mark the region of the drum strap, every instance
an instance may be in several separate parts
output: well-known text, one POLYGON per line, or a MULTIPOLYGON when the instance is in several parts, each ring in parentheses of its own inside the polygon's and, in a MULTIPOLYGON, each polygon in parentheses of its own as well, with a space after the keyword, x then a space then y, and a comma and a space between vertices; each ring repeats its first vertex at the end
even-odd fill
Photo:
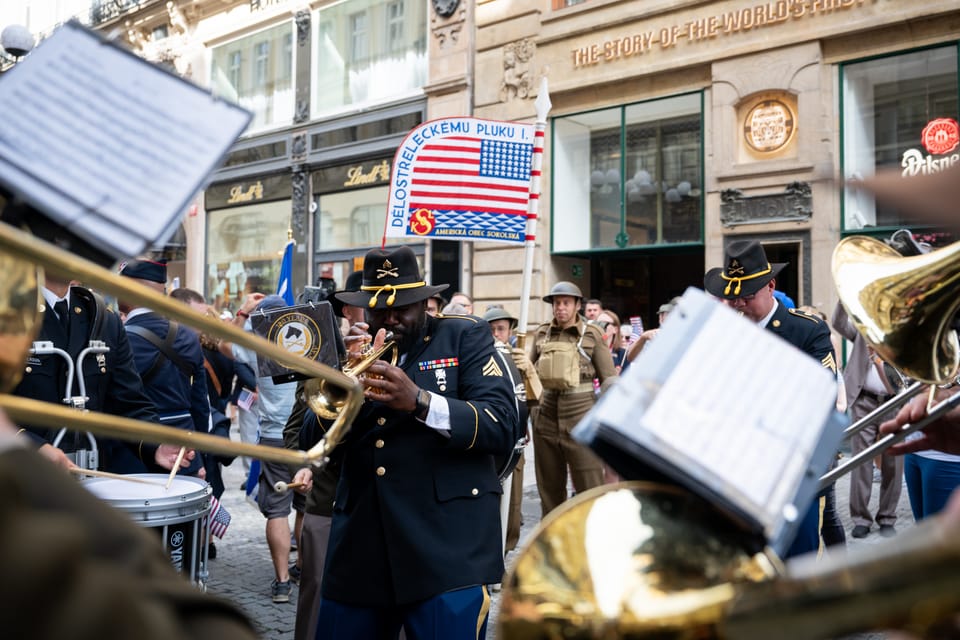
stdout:
POLYGON ((157 373, 164 357, 174 364, 187 378, 192 378, 193 374, 192 368, 186 360, 172 348, 179 326, 176 321, 170 320, 168 330, 165 340, 161 340, 157 334, 145 327, 126 325, 126 330, 145 339, 155 346, 159 352, 158 356, 149 369, 143 374, 142 379, 145 384, 157 373))

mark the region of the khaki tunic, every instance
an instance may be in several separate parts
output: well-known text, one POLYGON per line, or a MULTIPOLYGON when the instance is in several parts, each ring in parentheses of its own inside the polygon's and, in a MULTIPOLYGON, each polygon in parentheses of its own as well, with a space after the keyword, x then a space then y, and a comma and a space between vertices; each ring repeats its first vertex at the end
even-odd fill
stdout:
POLYGON ((599 458, 587 448, 573 440, 570 431, 594 405, 596 400, 593 384, 594 377, 603 383, 616 377, 617 373, 609 350, 603 341, 603 335, 599 328, 581 319, 576 325, 560 330, 555 321, 541 325, 535 332, 530 351, 530 360, 536 365, 545 342, 562 341, 575 344, 580 340, 580 348, 589 358, 580 356, 580 386, 564 391, 544 389, 540 402, 540 409, 534 425, 535 468, 544 516, 567 498, 567 468, 576 491, 580 492, 603 484, 603 465, 599 458))

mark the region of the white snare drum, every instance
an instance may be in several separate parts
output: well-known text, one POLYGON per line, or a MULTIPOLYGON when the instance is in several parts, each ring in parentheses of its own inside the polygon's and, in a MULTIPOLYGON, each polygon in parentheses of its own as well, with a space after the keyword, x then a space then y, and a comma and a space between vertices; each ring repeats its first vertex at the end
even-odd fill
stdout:
POLYGON ((186 476, 174 477, 169 489, 164 488, 168 478, 167 474, 131 474, 131 477, 158 483, 154 485, 109 478, 87 478, 81 483, 93 494, 111 506, 124 512, 142 527, 155 529, 160 536, 163 546, 176 570, 205 590, 207 575, 209 527, 209 516, 212 490, 209 484, 200 479, 186 476))

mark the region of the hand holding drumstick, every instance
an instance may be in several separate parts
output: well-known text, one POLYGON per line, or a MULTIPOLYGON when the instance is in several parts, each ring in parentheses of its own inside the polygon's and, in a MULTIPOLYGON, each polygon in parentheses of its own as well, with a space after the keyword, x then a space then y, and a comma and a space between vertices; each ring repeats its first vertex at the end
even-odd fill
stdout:
POLYGON ((276 492, 281 493, 288 490, 296 490, 304 495, 312 489, 313 475, 313 471, 309 468, 305 467, 297 471, 290 483, 279 481, 272 486, 276 492))

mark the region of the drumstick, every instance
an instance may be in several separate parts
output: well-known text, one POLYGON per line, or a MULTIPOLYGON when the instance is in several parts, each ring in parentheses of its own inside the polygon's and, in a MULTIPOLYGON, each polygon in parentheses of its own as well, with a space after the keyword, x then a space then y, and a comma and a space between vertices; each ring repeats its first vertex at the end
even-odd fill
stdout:
POLYGON ((164 487, 166 491, 169 489, 180 467, 180 465, 185 455, 186 450, 186 446, 181 446, 178 455, 164 487))
POLYGON ((102 471, 90 470, 77 467, 73 467, 69 469, 70 473, 77 475, 108 478, 153 485, 162 486, 161 483, 141 478, 134 477, 102 471))
POLYGON ((304 487, 307 483, 303 482, 287 483, 280 481, 274 484, 274 489, 277 493, 281 493, 287 490, 291 489, 295 489, 304 487))

